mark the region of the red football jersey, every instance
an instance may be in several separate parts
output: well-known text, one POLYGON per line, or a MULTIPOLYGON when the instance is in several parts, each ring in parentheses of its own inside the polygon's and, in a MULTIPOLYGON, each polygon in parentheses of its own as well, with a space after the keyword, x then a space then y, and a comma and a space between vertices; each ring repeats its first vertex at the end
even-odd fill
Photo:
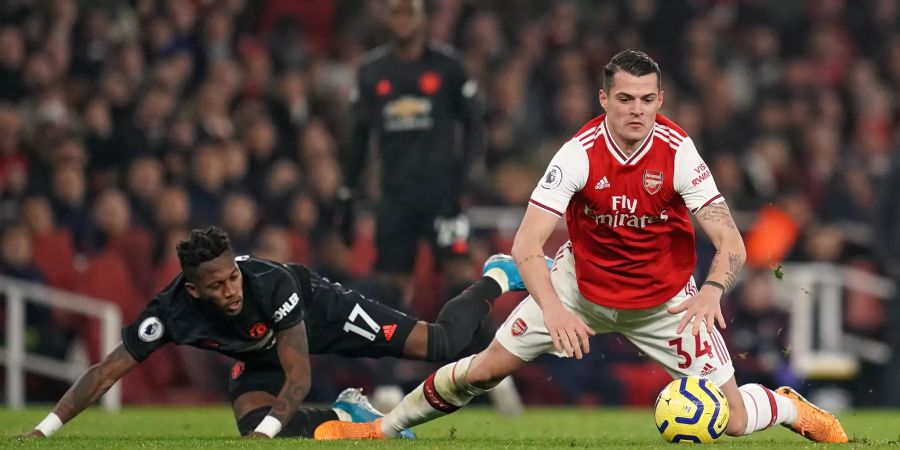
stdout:
POLYGON ((723 201, 709 170, 698 153, 692 141, 683 130, 663 115, 657 115, 653 131, 631 156, 626 157, 611 138, 605 120, 604 114, 587 123, 571 140, 564 144, 553 159, 540 183, 533 192, 530 204, 561 217, 564 210, 574 255, 578 286, 582 295, 591 302, 618 309, 642 309, 661 305, 685 288, 694 270, 696 259, 694 232, 689 213, 694 213, 707 204, 723 201))

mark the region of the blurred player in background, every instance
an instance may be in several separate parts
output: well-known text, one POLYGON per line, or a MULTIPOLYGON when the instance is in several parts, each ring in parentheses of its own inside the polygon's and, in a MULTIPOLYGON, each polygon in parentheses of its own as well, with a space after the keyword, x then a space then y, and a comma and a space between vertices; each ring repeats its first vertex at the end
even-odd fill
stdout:
POLYGON ((372 424, 325 423, 315 433, 322 439, 395 437, 403 429, 452 413, 525 364, 543 354, 581 358, 589 349, 589 337, 598 333, 619 332, 666 368, 673 377, 702 376, 721 386, 731 408, 726 433, 736 437, 782 424, 816 442, 847 442, 847 436, 837 419, 804 399, 788 386, 774 392, 758 384, 737 386, 729 353, 715 324, 726 327, 720 308, 721 296, 733 287, 746 256, 743 241, 709 170, 684 130, 659 113, 664 97, 659 66, 646 53, 628 50, 615 55, 605 68, 599 100, 606 114, 594 118, 560 148, 533 194, 513 246, 513 255, 531 295, 512 312, 486 351, 442 367, 405 398, 397 408, 372 424), (698 291, 692 275, 697 261, 691 213, 717 249, 707 278, 698 291), (560 248, 552 271, 544 269, 542 247, 564 213, 571 240, 560 248))
MULTIPOLYGON (((434 252, 436 264, 444 275, 447 291, 455 294, 472 283, 468 246, 470 225, 460 203, 474 159, 484 152, 483 107, 479 101, 477 83, 468 77, 462 62, 449 46, 427 41, 424 0, 389 0, 388 5, 391 42, 368 52, 359 70, 358 85, 353 98, 354 127, 350 146, 344 157, 345 178, 349 186, 341 191, 350 207, 359 190, 373 136, 380 159, 381 197, 376 214, 376 276, 390 294, 385 296, 409 299, 412 295, 411 276, 416 260, 420 238, 426 239, 434 252), (462 142, 456 139, 462 127, 462 142)), ((504 413, 514 414, 521 410, 521 402, 510 378, 491 394, 495 402, 504 413)), ((487 319, 474 343, 478 349, 484 348, 491 339, 491 330, 487 319)), ((345 235, 353 226, 351 214, 344 218, 345 235)))
POLYGON ((355 388, 342 392, 333 408, 299 408, 310 387, 309 354, 335 354, 352 357, 379 358, 389 356, 430 361, 448 361, 460 356, 496 297, 511 289, 524 289, 512 259, 504 254, 493 257, 485 264, 485 276, 444 306, 435 323, 422 322, 327 280, 303 265, 278 263, 246 256, 235 257, 227 234, 214 226, 205 230, 193 230, 188 240, 179 242, 177 250, 182 272, 148 304, 136 320, 122 330, 122 343, 76 382, 29 436, 48 437, 94 402, 123 376, 157 349, 171 343, 215 351, 238 360, 232 369, 229 394, 240 434, 252 437, 312 436, 314 428, 327 420, 373 420, 380 415, 355 388))
POLYGON ((427 41, 425 12, 422 0, 389 0, 390 43, 370 51, 359 68, 358 83, 353 100, 354 129, 351 144, 344 157, 345 177, 349 188, 343 194, 360 191, 362 171, 366 168, 371 138, 375 140, 380 157, 382 198, 377 206, 376 269, 381 280, 409 297, 411 275, 415 262, 420 238, 426 238, 436 253, 436 260, 448 278, 447 283, 451 292, 457 292, 471 282, 471 268, 467 259, 469 224, 460 204, 469 170, 475 157, 481 155, 484 146, 483 123, 483 108, 478 99, 476 82, 468 77, 461 61, 448 46, 427 41), (461 124, 463 132, 461 142, 456 138, 461 124))

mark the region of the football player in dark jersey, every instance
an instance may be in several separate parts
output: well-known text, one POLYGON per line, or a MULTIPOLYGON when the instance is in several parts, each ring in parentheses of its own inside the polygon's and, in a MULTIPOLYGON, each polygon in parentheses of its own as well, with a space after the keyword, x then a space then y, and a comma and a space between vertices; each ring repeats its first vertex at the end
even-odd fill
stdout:
POLYGON ((448 361, 458 356, 468 344, 493 302, 504 291, 525 289, 512 260, 507 255, 494 255, 485 265, 484 276, 444 306, 434 324, 423 322, 369 299, 324 278, 303 265, 281 263, 234 254, 227 233, 215 227, 192 231, 189 238, 176 246, 182 272, 150 302, 136 320, 122 329, 122 343, 79 378, 57 403, 52 412, 28 436, 47 437, 94 402, 118 380, 157 349, 171 342, 215 351, 238 360, 232 370, 229 395, 241 435, 249 437, 300 436, 311 437, 316 426, 328 420, 370 421, 378 414, 357 391, 345 391, 333 409, 299 407, 310 389, 309 354, 333 353, 346 356, 379 358, 389 356, 430 361, 448 361))
MULTIPOLYGON (((450 46, 427 40, 425 7, 422 0, 389 0, 388 5, 390 42, 365 54, 358 72, 358 82, 352 98, 353 112, 353 131, 351 141, 343 156, 345 179, 352 183, 340 191, 347 197, 359 189, 372 140, 376 145, 380 161, 382 198, 377 205, 376 219, 377 273, 385 285, 408 292, 420 238, 428 241, 435 253, 435 260, 447 277, 449 290, 456 293, 471 282, 467 253, 467 244, 470 228, 460 204, 471 167, 484 150, 483 107, 478 95, 476 81, 468 76, 462 60, 450 46)), ((352 221, 344 219, 345 228, 351 229, 352 221)))

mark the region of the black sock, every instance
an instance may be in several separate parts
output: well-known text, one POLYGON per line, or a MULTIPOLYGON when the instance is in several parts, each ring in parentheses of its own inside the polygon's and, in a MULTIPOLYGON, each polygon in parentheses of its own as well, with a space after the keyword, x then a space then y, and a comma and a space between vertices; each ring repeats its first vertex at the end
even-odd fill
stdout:
POLYGON ((428 324, 428 350, 427 361, 449 361, 456 357, 470 342, 483 321, 490 311, 492 303, 502 292, 498 283, 491 278, 485 277, 473 284, 463 292, 446 303, 441 310, 435 323, 428 324))
POLYGON ((280 437, 305 437, 312 438, 317 427, 323 423, 332 420, 340 420, 337 415, 331 408, 301 408, 282 430, 278 435, 280 437))
MULTIPOLYGON (((339 420, 337 415, 331 408, 300 408, 294 416, 276 437, 303 437, 312 438, 315 430, 319 425, 327 421, 334 420, 339 420)), ((255 430, 264 417, 268 414, 271 408, 268 406, 256 409, 246 414, 237 421, 240 434, 245 435, 255 430)))
POLYGON ((455 300, 463 298, 479 298, 488 302, 492 305, 495 299, 502 294, 501 288, 497 281, 490 277, 485 276, 471 284, 458 295, 449 301, 448 304, 455 300))

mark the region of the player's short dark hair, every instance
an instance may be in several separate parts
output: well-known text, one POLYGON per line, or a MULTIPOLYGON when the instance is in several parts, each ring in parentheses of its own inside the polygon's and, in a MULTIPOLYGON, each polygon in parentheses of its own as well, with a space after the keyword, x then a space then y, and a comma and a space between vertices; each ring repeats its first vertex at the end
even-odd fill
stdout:
POLYGON ((603 89, 608 92, 611 90, 613 76, 620 71, 639 77, 653 73, 656 73, 658 78, 658 87, 661 87, 661 71, 657 62, 644 52, 635 50, 627 49, 613 56, 608 64, 604 67, 603 85, 603 89))
POLYGON ((226 232, 216 226, 212 226, 205 229, 196 229, 192 230, 187 240, 183 240, 178 243, 176 247, 177 254, 183 274, 190 280, 195 278, 196 270, 202 263, 212 260, 231 250, 230 240, 226 232))

